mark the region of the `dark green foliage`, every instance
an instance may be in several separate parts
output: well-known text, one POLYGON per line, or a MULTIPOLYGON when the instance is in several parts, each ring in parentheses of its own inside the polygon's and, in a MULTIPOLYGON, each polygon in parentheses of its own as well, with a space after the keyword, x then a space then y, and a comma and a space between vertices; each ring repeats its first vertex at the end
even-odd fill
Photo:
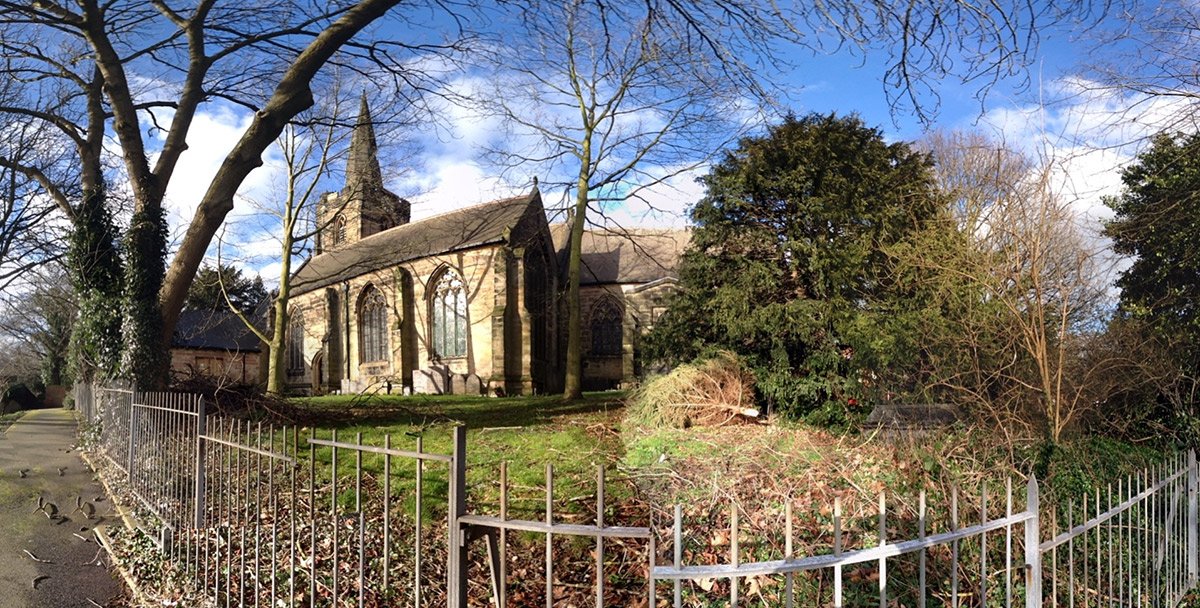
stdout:
POLYGON ((1156 345, 1157 360, 1150 371, 1152 393, 1146 396, 1144 408, 1162 411, 1164 403, 1169 406, 1170 416, 1160 416, 1183 441, 1194 444, 1200 436, 1200 414, 1195 396, 1200 379, 1200 135, 1156 135, 1150 148, 1139 155, 1136 162, 1122 171, 1123 194, 1104 200, 1114 212, 1114 218, 1105 225, 1105 234, 1113 240, 1113 250, 1134 260, 1121 274, 1116 284, 1121 288, 1119 321, 1144 333, 1146 342, 1156 345))
POLYGON ((251 278, 243 275, 241 269, 233 266, 221 265, 217 267, 205 265, 199 269, 188 291, 185 307, 194 310, 225 310, 228 306, 222 290, 222 284, 230 302, 241 312, 248 315, 269 296, 259 276, 251 278))
POLYGON ((813 115, 789 118, 762 137, 746 138, 702 179, 708 193, 691 212, 695 227, 692 245, 680 264, 681 290, 648 341, 649 356, 678 363, 720 348, 742 355, 754 370, 760 394, 769 407, 825 424, 845 423, 856 412, 849 400, 861 403, 880 392, 877 371, 910 357, 914 348, 894 329, 912 321, 915 307, 893 275, 890 249, 899 246, 923 227, 938 211, 929 158, 902 143, 887 144, 878 130, 866 127, 859 118, 813 115))
POLYGON ((16 410, 24 410, 35 409, 41 405, 41 401, 35 391, 44 391, 44 386, 31 386, 24 382, 16 382, 16 383, 0 386, 0 412, 4 411, 6 405, 11 403, 16 405, 16 410))
POLYGON ((1200 135, 1175 135, 1159 134, 1153 141, 1151 148, 1139 155, 1136 163, 1121 171, 1124 190, 1120 196, 1107 198, 1105 202, 1114 211, 1115 217, 1105 225, 1105 234, 1111 238, 1115 252, 1134 258, 1132 264, 1122 272, 1117 284, 1121 289, 1121 308, 1126 314, 1149 321, 1153 328, 1162 335, 1172 337, 1175 349, 1193 368, 1200 359, 1200 135))
POLYGON ((168 345, 162 344, 162 317, 159 302, 159 294, 165 274, 166 236, 166 224, 162 208, 143 208, 133 214, 130 227, 126 234, 126 295, 123 310, 124 316, 123 337, 125 342, 122 363, 123 372, 139 387, 150 389, 162 388, 167 381, 169 368, 168 345))
POLYGON ((71 335, 71 358, 72 375, 78 380, 90 380, 96 377, 107 378, 115 375, 120 361, 121 325, 122 266, 116 246, 116 231, 106 207, 106 193, 103 186, 87 193, 78 208, 67 257, 69 275, 78 299, 79 316, 71 335))

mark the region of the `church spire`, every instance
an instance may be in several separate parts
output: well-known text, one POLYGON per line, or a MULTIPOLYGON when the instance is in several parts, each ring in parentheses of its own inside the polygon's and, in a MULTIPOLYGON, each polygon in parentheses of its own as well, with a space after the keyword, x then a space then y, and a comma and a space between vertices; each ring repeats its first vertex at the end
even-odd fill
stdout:
POLYGON ((372 199, 384 190, 375 134, 366 95, 364 90, 360 99, 360 108, 356 123, 352 133, 347 163, 344 195, 362 199, 372 199))

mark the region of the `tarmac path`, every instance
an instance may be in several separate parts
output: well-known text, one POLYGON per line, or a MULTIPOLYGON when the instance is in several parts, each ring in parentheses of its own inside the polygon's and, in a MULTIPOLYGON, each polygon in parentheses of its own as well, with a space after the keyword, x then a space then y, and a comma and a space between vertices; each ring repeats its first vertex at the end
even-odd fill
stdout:
POLYGON ((122 595, 122 587, 107 568, 92 530, 96 526, 112 522, 110 499, 76 450, 76 422, 73 412, 60 409, 31 410, 0 435, 0 608, 66 608, 103 606, 122 595), (93 514, 90 520, 77 508, 77 503, 93 514))

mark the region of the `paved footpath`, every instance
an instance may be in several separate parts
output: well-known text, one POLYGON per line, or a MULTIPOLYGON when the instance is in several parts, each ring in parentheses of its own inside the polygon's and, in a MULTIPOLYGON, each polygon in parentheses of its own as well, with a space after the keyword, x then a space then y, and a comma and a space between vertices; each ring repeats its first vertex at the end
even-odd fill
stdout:
POLYGON ((109 570, 101 566, 106 560, 97 561, 99 547, 92 532, 95 526, 111 522, 111 502, 74 447, 76 440, 76 421, 72 412, 59 409, 32 410, 0 434, 0 608, 65 608, 102 606, 122 594, 121 586, 109 570), (95 514, 88 520, 77 508, 77 499, 94 504, 95 514), (52 505, 38 510, 39 498, 52 505), (53 519, 46 514, 56 509, 58 513, 53 519))

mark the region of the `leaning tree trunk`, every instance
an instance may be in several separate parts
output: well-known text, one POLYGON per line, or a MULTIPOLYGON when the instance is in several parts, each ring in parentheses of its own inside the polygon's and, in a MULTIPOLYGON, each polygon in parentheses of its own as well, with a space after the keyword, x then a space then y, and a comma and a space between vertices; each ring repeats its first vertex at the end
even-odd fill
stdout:
POLYGON ((231 210, 236 192, 250 172, 263 164, 262 155, 282 132, 288 122, 301 112, 311 107, 315 101, 310 86, 317 73, 341 47, 362 30, 397 4, 401 0, 361 0, 320 33, 305 47, 288 68, 268 101, 255 114, 252 122, 222 164, 199 204, 178 251, 169 269, 158 298, 161 303, 164 342, 172 335, 190 285, 209 245, 231 210))
POLYGON ((293 244, 292 234, 293 228, 290 224, 285 227, 282 249, 279 292, 273 303, 273 323, 270 336, 267 384, 267 393, 281 395, 286 390, 287 342, 291 323, 288 314, 288 306, 290 298, 290 280, 291 252, 293 244))

